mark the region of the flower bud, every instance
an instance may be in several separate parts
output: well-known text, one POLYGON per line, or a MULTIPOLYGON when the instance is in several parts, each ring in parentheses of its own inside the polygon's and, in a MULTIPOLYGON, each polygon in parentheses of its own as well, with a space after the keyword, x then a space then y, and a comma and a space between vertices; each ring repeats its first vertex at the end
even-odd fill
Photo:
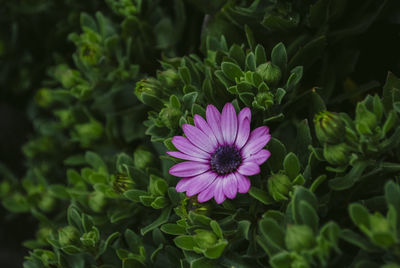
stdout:
POLYGON ((51 228, 47 227, 43 227, 39 229, 36 234, 37 240, 40 243, 44 245, 50 244, 48 242, 48 240, 51 236, 52 238, 53 230, 51 228))
POLYGON ((79 51, 79 55, 83 63, 88 66, 95 65, 97 65, 100 61, 101 57, 103 57, 103 53, 101 48, 98 44, 94 42, 86 41, 80 45, 79 51))
POLYGON ((257 67, 256 72, 259 73, 268 86, 274 86, 278 84, 281 78, 282 74, 280 68, 270 62, 269 62, 262 64, 257 67))
POLYGON ((213 246, 217 242, 217 238, 215 234, 213 232, 206 230, 199 229, 194 231, 197 233, 194 236, 194 240, 200 248, 206 249, 213 246))
POLYGON ((155 159, 153 154, 142 146, 140 146, 135 150, 134 155, 134 163, 136 168, 143 170, 154 164, 155 159))
POLYGON ((143 79, 136 83, 135 94, 139 100, 143 102, 142 95, 144 93, 155 96, 159 96, 161 94, 159 94, 162 90, 161 83, 157 80, 153 78, 146 78, 148 79, 143 79))
POLYGON ((35 100, 38 105, 42 107, 47 107, 51 105, 53 101, 52 92, 52 90, 47 88, 42 88, 36 93, 35 98, 35 100))
POLYGON ((47 212, 48 212, 52 211, 56 204, 56 202, 54 198, 48 194, 44 193, 41 198, 39 202, 38 201, 38 206, 42 211, 47 212))
POLYGON ((315 129, 318 140, 322 143, 332 143, 334 144, 343 141, 345 132, 345 127, 344 123, 339 114, 327 111, 323 111, 315 116, 314 121, 315 129))
POLYGON ((157 78, 161 81, 161 84, 169 88, 173 88, 177 86, 179 84, 180 80, 178 73, 174 70, 172 69, 168 69, 157 74, 157 78))
POLYGON ((88 247, 95 247, 99 240, 99 232, 97 228, 96 227, 92 227, 92 230, 86 233, 84 233, 80 239, 83 244, 84 245, 88 247))
POLYGON ((287 200, 287 196, 288 194, 292 188, 292 184, 289 178, 289 177, 284 174, 273 174, 268 180, 268 191, 275 201, 278 201, 287 200))
POLYGON ((312 230, 309 226, 305 225, 288 225, 286 232, 285 238, 285 242, 286 246, 289 250, 298 251, 304 250, 305 249, 309 249, 315 245, 315 239, 314 234, 312 230))
POLYGON ((167 105, 169 106, 164 108, 160 111, 159 116, 159 117, 162 122, 166 127, 170 129, 174 129, 178 127, 179 125, 179 121, 182 115, 180 109, 177 109, 169 105, 167 105))
POLYGON ((77 124, 74 129, 75 131, 72 135, 75 139, 79 140, 79 141, 83 147, 87 147, 91 145, 94 141, 98 140, 103 134, 103 127, 101 123, 93 119, 89 121, 89 122, 81 124, 77 124))
POLYGON ((80 234, 78 230, 73 226, 69 225, 58 230, 58 238, 59 242, 62 247, 70 245, 79 245, 80 243, 80 234))
POLYGON ((259 92, 256 96, 254 101, 253 102, 253 106, 260 109, 265 110, 267 109, 274 104, 274 97, 272 93, 270 92, 259 92))
POLYGON ((323 154, 326 161, 333 165, 344 165, 348 163, 349 157, 349 150, 348 146, 344 143, 340 143, 340 144, 333 145, 327 144, 324 145, 323 154))
POLYGON ((394 231, 392 230, 390 225, 387 219, 378 212, 377 212, 369 217, 371 234, 373 242, 385 248, 392 246, 395 242, 396 241, 396 237, 394 235, 394 231))
POLYGON ((113 188, 115 192, 119 193, 123 193, 125 192, 133 186, 133 182, 128 176, 128 175, 120 173, 117 173, 114 178, 113 184, 113 188))
POLYGON ((88 204, 91 209, 95 212, 101 212, 106 203, 106 201, 105 197, 103 193, 98 191, 96 191, 89 195, 88 204))
POLYGON ((357 104, 356 113, 356 119, 355 119, 357 131, 361 134, 372 134, 376 127, 378 123, 378 121, 376 115, 372 112, 368 110, 364 102, 361 102, 357 104))
POLYGON ((61 124, 63 127, 67 127, 74 123, 75 120, 73 114, 70 109, 58 109, 60 110, 56 110, 54 113, 58 118, 60 120, 61 124))
POLYGON ((56 267, 56 265, 58 262, 55 253, 49 250, 39 249, 35 249, 34 252, 35 255, 39 257, 42 262, 44 266, 42 267, 56 267))

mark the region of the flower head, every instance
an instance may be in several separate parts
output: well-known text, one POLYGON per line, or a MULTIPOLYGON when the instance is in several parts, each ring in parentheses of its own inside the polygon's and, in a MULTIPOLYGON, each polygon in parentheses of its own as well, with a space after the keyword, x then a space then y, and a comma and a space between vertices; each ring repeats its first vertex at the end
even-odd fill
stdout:
POLYGON ((237 115, 232 104, 228 102, 224 107, 221 114, 215 106, 209 104, 206 110, 206 120, 196 114, 194 120, 195 125, 184 124, 182 127, 186 137, 180 136, 173 137, 172 142, 180 152, 166 152, 171 156, 182 159, 187 161, 176 164, 169 170, 170 174, 181 178, 176 187, 177 192, 186 192, 187 197, 198 194, 198 202, 205 202, 214 197, 217 203, 222 203, 227 197, 233 199, 237 193, 247 193, 250 187, 250 181, 248 177, 259 173, 261 164, 269 158, 270 154, 268 150, 263 149, 271 138, 268 127, 262 126, 250 132, 251 110, 246 107, 237 115))

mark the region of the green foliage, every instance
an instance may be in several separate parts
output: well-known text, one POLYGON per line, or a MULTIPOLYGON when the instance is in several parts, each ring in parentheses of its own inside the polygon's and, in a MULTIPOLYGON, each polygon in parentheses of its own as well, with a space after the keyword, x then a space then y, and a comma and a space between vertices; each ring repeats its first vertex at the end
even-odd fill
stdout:
POLYGON ((398 267, 399 257, 400 187, 400 88, 398 45, 387 40, 398 33, 382 34, 386 29, 398 29, 398 3, 394 1, 355 1, 333 0, 303 1, 274 1, 114 0, 81 2, 70 0, 63 4, 45 0, 6 4, 9 11, 0 21, 13 25, 10 29, 0 28, 0 82, 14 97, 24 93, 29 103, 26 113, 33 127, 32 134, 22 148, 26 170, 22 175, 0 162, 0 200, 9 213, 28 215, 38 223, 37 232, 23 244, 30 250, 23 267, 275 267, 398 267), (251 177, 251 187, 248 194, 242 194, 219 205, 212 201, 198 204, 196 196, 186 197, 174 189, 178 179, 168 174, 168 169, 179 161, 164 152, 177 150, 171 141, 173 136, 182 135, 182 124, 193 124, 195 114, 205 117, 206 105, 213 104, 220 110, 226 102, 231 102, 237 111, 245 107, 251 108, 251 128, 268 125, 272 137, 266 148, 272 153, 259 174, 251 177), (35 26, 47 34, 35 33, 36 39, 48 40, 47 53, 34 54, 33 43, 24 55, 23 39, 15 39, 18 27, 27 32, 35 26), (39 18, 42 14, 49 17, 58 15, 57 31, 52 31, 39 18), (20 14, 30 14, 34 17, 32 27, 19 19, 20 14), (35 72, 35 66, 42 71, 41 76, 35 72), (388 73, 385 83, 381 73, 388 73))

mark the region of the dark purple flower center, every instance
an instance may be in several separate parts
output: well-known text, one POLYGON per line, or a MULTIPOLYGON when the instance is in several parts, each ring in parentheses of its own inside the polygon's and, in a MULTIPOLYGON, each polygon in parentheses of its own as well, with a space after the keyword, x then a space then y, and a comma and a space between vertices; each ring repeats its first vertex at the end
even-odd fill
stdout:
POLYGON ((210 162, 212 170, 216 172, 221 175, 229 173, 235 171, 238 167, 241 164, 242 160, 240 152, 235 146, 229 145, 225 145, 218 147, 216 151, 212 154, 210 162))

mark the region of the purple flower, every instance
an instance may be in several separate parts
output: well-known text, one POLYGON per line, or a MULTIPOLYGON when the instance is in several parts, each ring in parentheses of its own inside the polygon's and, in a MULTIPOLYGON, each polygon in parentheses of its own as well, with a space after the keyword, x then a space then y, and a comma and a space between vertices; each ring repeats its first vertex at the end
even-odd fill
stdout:
POLYGON ((217 203, 221 203, 227 198, 234 199, 237 193, 247 193, 250 187, 250 181, 248 177, 259 173, 261 164, 269 158, 270 154, 268 150, 263 149, 271 138, 268 127, 262 126, 250 132, 251 111, 246 106, 237 116, 233 104, 227 103, 224 107, 221 115, 215 106, 209 104, 206 110, 207 123, 200 115, 194 115, 194 126, 185 123, 182 127, 186 137, 180 136, 173 137, 172 142, 180 152, 166 152, 171 156, 189 161, 179 163, 170 168, 169 174, 182 178, 175 187, 178 192, 186 192, 187 197, 198 194, 198 202, 205 202, 214 197, 217 203))

